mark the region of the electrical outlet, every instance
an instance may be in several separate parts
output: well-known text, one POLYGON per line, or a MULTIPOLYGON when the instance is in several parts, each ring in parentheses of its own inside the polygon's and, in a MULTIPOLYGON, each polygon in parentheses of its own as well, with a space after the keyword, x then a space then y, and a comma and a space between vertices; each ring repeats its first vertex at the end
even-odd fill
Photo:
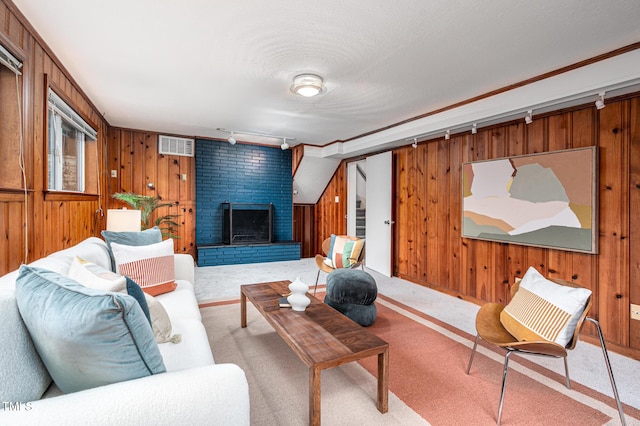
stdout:
POLYGON ((188 174, 184 173, 182 174, 181 175, 181 180, 186 182, 187 180, 187 175, 188 174))
POLYGON ((113 178, 117 178, 117 170, 111 170, 111 177, 113 178))
POLYGON ((640 305, 632 304, 630 306, 631 319, 636 320, 640 320, 640 305))

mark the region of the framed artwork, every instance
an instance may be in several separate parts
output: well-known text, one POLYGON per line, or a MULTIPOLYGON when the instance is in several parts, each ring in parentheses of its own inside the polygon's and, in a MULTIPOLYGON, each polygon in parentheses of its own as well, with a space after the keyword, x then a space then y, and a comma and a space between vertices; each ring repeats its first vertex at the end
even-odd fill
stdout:
POLYGON ((596 254, 598 237, 598 202, 597 198, 598 178, 597 147, 590 147, 464 163, 462 173, 462 237, 596 254))

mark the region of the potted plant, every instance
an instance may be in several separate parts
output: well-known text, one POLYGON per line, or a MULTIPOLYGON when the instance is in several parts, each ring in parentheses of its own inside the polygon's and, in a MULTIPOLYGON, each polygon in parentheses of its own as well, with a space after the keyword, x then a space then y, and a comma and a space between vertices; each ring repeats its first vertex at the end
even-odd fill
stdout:
POLYGON ((153 221, 154 213, 157 209, 164 207, 172 207, 175 203, 161 202, 160 198, 156 196, 150 196, 142 195, 130 192, 124 193, 115 193, 112 197, 129 205, 130 207, 141 211, 141 227, 143 230, 157 226, 161 231, 163 236, 173 238, 179 238, 176 234, 179 225, 174 219, 180 216, 171 214, 158 216, 153 221))

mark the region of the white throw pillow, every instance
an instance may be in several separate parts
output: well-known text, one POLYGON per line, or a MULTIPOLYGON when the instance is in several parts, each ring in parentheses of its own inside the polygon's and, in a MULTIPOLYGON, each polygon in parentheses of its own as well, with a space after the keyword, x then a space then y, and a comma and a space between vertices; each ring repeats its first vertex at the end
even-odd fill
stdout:
POLYGON ((141 246, 132 246, 124 245, 113 242, 111 245, 118 273, 129 277, 138 284, 147 293, 154 296, 172 291, 178 286, 175 282, 174 257, 174 245, 173 240, 169 239, 159 243, 141 246))
POLYGON ((520 282, 518 290, 509 304, 505 307, 500 316, 501 322, 505 329, 520 341, 545 340, 555 342, 563 346, 567 345, 573 336, 579 319, 592 292, 587 289, 564 286, 545 279, 535 268, 530 267, 520 282))
POLYGON ((87 287, 110 292, 122 292, 126 293, 126 277, 113 272, 100 266, 76 256, 73 260, 70 267, 68 277, 87 287))

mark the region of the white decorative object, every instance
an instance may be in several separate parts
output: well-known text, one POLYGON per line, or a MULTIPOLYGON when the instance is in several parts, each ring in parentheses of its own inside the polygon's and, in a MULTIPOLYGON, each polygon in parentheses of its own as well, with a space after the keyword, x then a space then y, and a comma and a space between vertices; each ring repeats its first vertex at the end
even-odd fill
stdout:
POLYGON ((308 291, 309 287, 297 277, 295 281, 288 286, 292 294, 287 297, 287 300, 291 306, 293 311, 304 311, 311 301, 306 295, 307 290, 308 291))

